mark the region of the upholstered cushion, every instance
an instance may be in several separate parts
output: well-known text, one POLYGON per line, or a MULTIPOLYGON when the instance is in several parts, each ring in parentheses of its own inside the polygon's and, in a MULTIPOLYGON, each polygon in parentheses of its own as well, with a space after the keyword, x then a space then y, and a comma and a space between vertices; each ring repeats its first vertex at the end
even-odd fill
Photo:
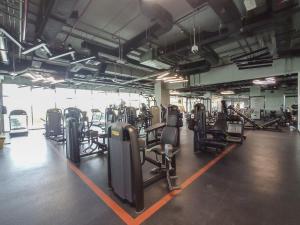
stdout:
POLYGON ((178 128, 174 127, 168 127, 168 126, 164 128, 161 135, 161 143, 164 144, 169 144, 173 146, 177 146, 178 136, 178 128))

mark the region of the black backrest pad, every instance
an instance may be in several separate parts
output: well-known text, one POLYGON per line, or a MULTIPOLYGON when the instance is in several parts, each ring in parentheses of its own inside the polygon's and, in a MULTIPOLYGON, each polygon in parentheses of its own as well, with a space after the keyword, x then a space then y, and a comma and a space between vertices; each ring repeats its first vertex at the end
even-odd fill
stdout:
POLYGON ((177 146, 178 142, 177 144, 178 138, 178 128, 174 127, 165 126, 163 130, 161 136, 161 142, 164 146, 164 144, 169 144, 173 146, 177 146))
POLYGON ((114 191, 120 198, 128 200, 129 202, 133 202, 132 184, 131 167, 132 162, 131 161, 131 153, 130 142, 128 137, 128 133, 126 134, 126 123, 117 122, 117 123, 112 124, 109 130, 109 135, 110 157, 111 181, 112 187, 114 191))

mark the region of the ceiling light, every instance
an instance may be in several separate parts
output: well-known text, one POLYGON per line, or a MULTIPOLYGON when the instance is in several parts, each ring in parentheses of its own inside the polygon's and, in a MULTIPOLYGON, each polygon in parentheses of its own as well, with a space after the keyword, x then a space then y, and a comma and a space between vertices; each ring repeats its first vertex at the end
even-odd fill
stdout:
POLYGON ((178 78, 174 77, 176 78, 174 78, 167 80, 166 81, 166 82, 179 81, 185 80, 184 79, 180 77, 178 78))
POLYGON ((53 84, 62 83, 66 81, 62 79, 63 80, 56 80, 51 83, 53 84))
POLYGON ((225 91, 221 91, 220 94, 225 95, 231 95, 235 94, 235 92, 231 90, 223 90, 225 91))
POLYGON ((161 79, 165 81, 166 81, 174 79, 177 79, 177 77, 173 76, 171 77, 166 77, 161 79))
POLYGON ((263 80, 258 79, 254 80, 253 79, 253 84, 258 85, 267 85, 276 84, 276 79, 273 77, 269 77, 271 78, 267 78, 263 80))
POLYGON ((171 73, 169 72, 165 72, 163 73, 156 78, 160 79, 169 75, 171 73))
POLYGON ((174 80, 169 82, 170 83, 179 83, 188 82, 188 80, 176 80, 178 81, 174 80))
POLYGON ((167 80, 177 78, 174 76, 170 77, 168 77, 158 78, 155 80, 159 80, 157 81, 162 80, 166 81, 167 80))
POLYGON ((179 95, 181 93, 177 91, 170 91, 169 93, 172 95, 179 95))

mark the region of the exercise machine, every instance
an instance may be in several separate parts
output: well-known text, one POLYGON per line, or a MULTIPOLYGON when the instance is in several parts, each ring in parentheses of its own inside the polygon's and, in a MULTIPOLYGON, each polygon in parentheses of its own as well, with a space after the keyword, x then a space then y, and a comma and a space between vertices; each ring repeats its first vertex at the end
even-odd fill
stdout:
POLYGON ((276 131, 281 131, 279 127, 281 119, 282 118, 277 118, 262 124, 259 124, 255 121, 243 114, 238 110, 233 107, 232 105, 227 108, 230 110, 231 110, 239 116, 243 118, 244 120, 250 124, 251 125, 245 126, 245 129, 254 129, 259 130, 276 131))
POLYGON ((25 110, 12 110, 9 115, 9 119, 10 135, 11 137, 18 136, 27 136, 28 134, 28 116, 25 110))
POLYGON ((205 151, 208 149, 213 149, 220 150, 226 147, 227 143, 223 141, 216 137, 219 135, 218 131, 211 131, 212 137, 210 138, 209 139, 208 134, 206 120, 206 112, 205 105, 201 103, 197 103, 194 107, 194 120, 193 127, 189 126, 190 130, 192 128, 194 132, 194 152, 198 152, 205 151))
POLYGON ((151 126, 152 122, 152 115, 149 108, 145 105, 147 104, 142 103, 141 106, 140 112, 138 116, 138 124, 139 132, 140 134, 142 130, 144 130, 150 126, 151 126))
POLYGON ((109 141, 108 164, 108 182, 109 186, 118 197, 134 205, 138 213, 144 209, 144 188, 165 177, 166 179, 169 191, 180 188, 175 184, 177 179, 176 172, 176 155, 179 151, 176 147, 178 144, 178 118, 171 114, 166 125, 163 129, 160 144, 150 149, 146 149, 144 145, 142 145, 138 138, 138 129, 127 123, 117 122, 111 125, 109 129, 109 141), (144 181, 142 167, 146 160, 156 167, 151 172, 155 175, 144 181), (146 152, 154 153, 156 160, 146 156, 146 152))
POLYGON ((110 107, 106 108, 105 111, 105 133, 109 132, 108 131, 108 127, 113 123, 117 121, 117 116, 115 110, 111 105, 110 107))
POLYGON ((168 120, 171 119, 172 120, 176 118, 176 126, 178 136, 177 137, 177 145, 180 145, 180 129, 183 125, 183 115, 180 111, 178 107, 174 105, 171 105, 166 108, 165 116, 166 120, 165 118, 164 122, 154 124, 146 129, 145 128, 146 142, 146 146, 150 147, 158 143, 159 143, 162 131, 163 128, 168 124, 168 120))
POLYGON ((45 128, 45 137, 51 140, 53 140, 59 142, 64 142, 64 126, 63 115, 62 110, 55 108, 51 109, 48 109, 46 113, 45 128))
POLYGON ((79 163, 81 158, 88 156, 95 155, 104 154, 107 150, 107 144, 99 142, 99 137, 98 132, 90 129, 88 119, 86 113, 76 108, 67 108, 64 112, 66 119, 66 155, 68 159, 75 163, 79 163), (84 146, 89 145, 86 147, 84 146))
POLYGON ((91 127, 96 127, 104 131, 105 129, 105 124, 104 119, 105 121, 104 114, 98 109, 92 109, 91 112, 92 112, 92 116, 90 124, 91 127))

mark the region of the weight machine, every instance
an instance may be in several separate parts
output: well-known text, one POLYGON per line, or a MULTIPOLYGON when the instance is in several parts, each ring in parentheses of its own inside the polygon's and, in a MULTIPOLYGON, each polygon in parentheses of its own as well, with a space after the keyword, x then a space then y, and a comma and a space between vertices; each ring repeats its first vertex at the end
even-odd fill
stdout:
POLYGON ((107 144, 99 142, 99 136, 98 132, 90 129, 90 125, 88 121, 88 117, 86 116, 86 112, 82 112, 82 111, 76 108, 68 108, 64 110, 64 114, 66 119, 66 154, 68 159, 75 163, 79 163, 81 158, 86 156, 97 155, 107 152, 107 144), (86 143, 89 146, 85 147, 86 143))
POLYGON ((63 142, 65 141, 64 136, 64 125, 63 114, 61 109, 54 108, 52 109, 48 109, 46 113, 45 128, 45 137, 51 140, 53 140, 57 142, 63 142))
POLYGON ((233 107, 232 105, 227 108, 230 110, 231 110, 239 116, 243 118, 244 120, 250 124, 250 126, 245 126, 245 129, 254 129, 259 130, 276 131, 281 131, 281 129, 279 127, 281 119, 279 118, 277 118, 275 119, 262 124, 261 125, 255 122, 255 121, 243 114, 238 110, 233 107))
POLYGON ((109 129, 109 142, 108 163, 108 182, 109 186, 118 197, 134 205, 138 213, 144 209, 144 189, 159 180, 165 178, 167 182, 168 190, 171 191, 179 188, 176 184, 177 177, 176 174, 176 154, 180 151, 175 147, 178 146, 179 137, 178 128, 181 124, 178 112, 173 113, 169 112, 166 125, 163 129, 159 144, 147 150, 144 145, 142 145, 138 138, 138 133, 137 129, 128 123, 116 122, 109 129), (148 180, 143 180, 143 164, 147 161, 156 167, 150 171, 154 174, 148 180), (146 152, 155 154, 155 159, 146 156, 146 152))

